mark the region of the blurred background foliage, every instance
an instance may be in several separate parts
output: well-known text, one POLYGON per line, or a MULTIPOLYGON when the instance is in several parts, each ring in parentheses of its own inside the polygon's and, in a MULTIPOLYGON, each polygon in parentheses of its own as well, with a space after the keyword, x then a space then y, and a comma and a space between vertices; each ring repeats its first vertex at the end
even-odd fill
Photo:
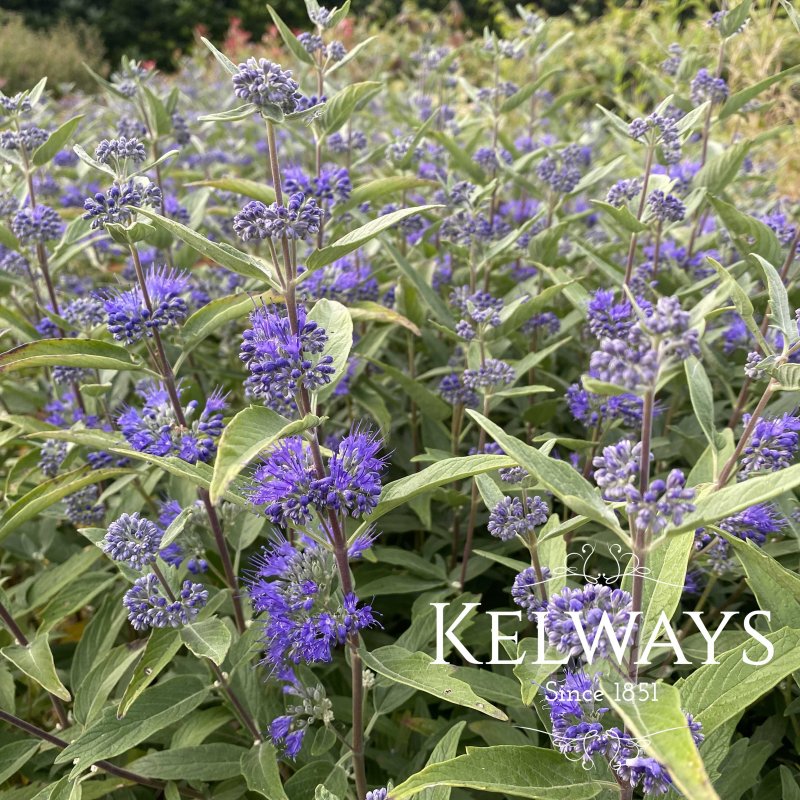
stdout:
MULTIPOLYGON (((123 54, 150 62, 165 72, 177 67, 185 57, 191 57, 201 33, 221 44, 224 51, 233 55, 262 55, 275 58, 278 39, 265 8, 266 0, 148 0, 146 6, 126 0, 0 0, 0 86, 8 93, 31 87, 42 74, 48 74, 51 87, 64 93, 73 87, 89 92, 98 88, 81 63, 108 75, 123 54)), ((639 102, 639 88, 655 77, 669 43, 678 42, 686 49, 701 52, 709 32, 702 22, 719 4, 702 0, 579 0, 540 0, 525 7, 556 17, 559 34, 571 37, 563 52, 565 71, 561 90, 574 89, 570 102, 603 104, 615 108, 639 102)), ((397 54, 388 69, 401 75, 408 67, 402 56, 419 34, 444 35, 454 47, 470 37, 480 36, 485 25, 512 37, 519 22, 511 0, 352 0, 355 22, 339 33, 348 47, 373 33, 386 38, 386 49, 397 54)), ((756 0, 755 4, 771 12, 759 18, 757 33, 733 40, 727 60, 728 84, 745 86, 800 61, 800 38, 784 12, 778 12, 782 0, 756 0)), ((770 113, 751 116, 755 124, 773 126, 799 118, 800 98, 791 94, 785 83, 772 90, 770 113)), ((272 0, 281 17, 297 30, 308 28, 304 0, 272 0)))
MULTIPOLYGON (((0 18, 15 13, 21 15, 26 26, 46 37, 37 44, 62 42, 70 56, 75 52, 75 46, 90 43, 90 55, 95 58, 102 47, 109 63, 116 64, 122 55, 153 60, 164 70, 177 66, 177 56, 192 45, 196 29, 200 25, 213 39, 223 36, 232 22, 258 41, 268 30, 264 0, 149 0, 144 6, 131 0, 0 0, 0 18), (64 36, 68 25, 74 35, 64 36)), ((381 26, 397 16, 412 20, 416 9, 432 11, 459 29, 480 33, 485 26, 494 24, 514 10, 515 0, 416 0, 414 5, 393 0, 353 0, 352 8, 361 24, 381 26)), ((643 3, 608 0, 539 0, 525 5, 550 15, 568 15, 579 21, 595 17, 619 6, 637 7, 643 3)), ((290 26, 303 26, 307 19, 303 0, 275 0, 274 6, 290 26)), ((16 76, 11 55, 19 55, 13 50, 7 53, 4 45, 0 58, 0 76, 9 80, 16 76)), ((682 2, 680 6, 682 14, 691 16, 698 9, 706 17, 717 4, 705 2, 682 2)), ((12 44, 7 19, 2 44, 12 44)), ((673 2, 662 0, 649 5, 673 7, 673 2)), ((19 30, 17 21, 10 24, 16 34, 19 30)), ((65 80, 75 79, 67 70, 65 80)))

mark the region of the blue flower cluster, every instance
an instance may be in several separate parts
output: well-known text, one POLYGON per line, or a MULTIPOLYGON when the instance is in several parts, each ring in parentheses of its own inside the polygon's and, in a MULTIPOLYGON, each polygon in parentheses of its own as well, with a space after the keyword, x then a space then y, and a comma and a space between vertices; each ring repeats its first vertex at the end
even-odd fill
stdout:
POLYGON ((250 313, 251 327, 244 331, 239 356, 250 372, 244 384, 250 394, 263 400, 266 405, 278 411, 284 411, 292 408, 297 393, 302 390, 313 390, 329 383, 334 372, 331 355, 320 356, 328 339, 327 332, 314 321, 307 318, 305 307, 297 305, 297 329, 293 332, 291 321, 275 306, 260 306, 250 313))
MULTIPOLYGON (((561 753, 577 755, 587 768, 597 756, 605 759, 618 778, 634 787, 640 787, 646 796, 666 794, 672 787, 672 781, 667 769, 655 759, 644 755, 642 748, 630 734, 615 726, 606 726, 604 719, 611 709, 598 705, 596 698, 599 688, 599 674, 589 676, 582 672, 567 671, 564 680, 555 688, 549 688, 545 694, 552 724, 554 745, 561 753)), ((697 747, 704 741, 701 724, 686 713, 686 723, 697 747)))
POLYGON ((242 241, 285 238, 303 240, 318 232, 322 219, 322 210, 313 197, 307 198, 301 191, 291 195, 286 206, 275 202, 268 206, 260 201, 249 201, 234 218, 233 228, 242 241))
MULTIPOLYGON (((208 397, 198 418, 191 421, 200 404, 193 399, 183 410, 185 418, 190 422, 189 427, 183 427, 178 421, 166 387, 162 382, 146 381, 137 386, 136 392, 143 402, 142 408, 128 406, 119 414, 117 421, 121 432, 131 447, 140 452, 161 456, 174 455, 189 463, 210 462, 216 452, 217 442, 223 427, 223 413, 227 406, 226 396, 219 390, 213 391, 208 397)), ((179 400, 182 392, 179 385, 176 390, 179 400)))
POLYGON ((110 290, 101 296, 106 315, 107 327, 114 339, 128 345, 133 344, 145 337, 151 337, 154 331, 160 331, 169 326, 176 326, 187 316, 189 309, 185 296, 189 288, 189 278, 186 273, 170 270, 165 266, 160 267, 150 266, 145 275, 146 296, 139 284, 125 290, 110 290))

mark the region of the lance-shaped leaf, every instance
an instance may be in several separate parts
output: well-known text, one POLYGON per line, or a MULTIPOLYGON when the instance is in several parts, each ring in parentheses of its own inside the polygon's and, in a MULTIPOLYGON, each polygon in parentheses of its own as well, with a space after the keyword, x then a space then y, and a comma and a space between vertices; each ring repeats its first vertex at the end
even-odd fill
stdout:
POLYGON ((362 656, 365 666, 380 675, 393 681, 432 695, 453 704, 467 707, 501 720, 509 719, 504 712, 476 694, 468 683, 453 677, 454 668, 449 665, 435 665, 431 656, 422 652, 412 652, 396 645, 387 645, 369 653, 364 652, 362 656))
POLYGON ((762 636, 767 640, 772 648, 772 656, 767 663, 749 664, 742 659, 745 654, 754 662, 764 661, 769 655, 767 648, 763 643, 752 638, 734 648, 716 656, 717 663, 705 664, 677 684, 684 708, 703 724, 703 731, 706 737, 727 721, 736 717, 774 687, 788 675, 800 669, 800 629, 782 628, 777 632, 762 636))
POLYGON ((795 74, 800 70, 800 65, 795 65, 764 79, 751 86, 737 92, 730 96, 721 109, 719 116, 720 121, 735 113, 759 94, 772 85, 790 75, 795 74))
POLYGON ((374 238, 384 231, 395 226, 402 220, 414 214, 418 214, 442 206, 436 205, 424 205, 416 207, 402 209, 377 218, 354 230, 324 248, 315 251, 306 259, 306 264, 309 271, 325 266, 355 250, 374 238))
POLYGON ((41 339, 19 346, 0 354, 0 372, 11 372, 27 368, 63 366, 68 367, 81 367, 91 369, 134 370, 142 368, 142 364, 133 358, 130 352, 123 347, 98 340, 74 338, 41 339))
POLYGON ((353 342, 353 324, 351 316, 346 307, 337 301, 321 298, 309 311, 307 317, 317 323, 321 329, 325 330, 327 337, 321 357, 331 356, 332 360, 331 366, 334 371, 331 376, 330 382, 315 390, 312 395, 317 401, 323 401, 329 397, 345 373, 348 358, 353 342))
POLYGON ((0 654, 47 691, 65 701, 71 701, 71 695, 59 678, 56 671, 47 635, 43 634, 37 636, 25 646, 18 644, 6 646, 0 650, 0 654))
POLYGON ((290 421, 268 408, 256 406, 251 406, 237 413, 226 426, 220 439, 210 490, 211 500, 215 503, 219 501, 230 484, 243 469, 259 454, 280 438, 301 433, 319 424, 320 418, 310 414, 298 421, 290 421))
POLYGON ((538 482, 542 484, 572 510, 603 525, 618 534, 623 535, 619 523, 610 507, 602 500, 598 492, 570 464, 549 457, 537 449, 506 433, 498 426, 482 415, 472 410, 467 410, 468 414, 501 446, 505 453, 511 457, 521 466, 536 477, 538 482))
POLYGON ((53 158, 64 146, 68 142, 84 115, 79 115, 65 122, 50 135, 46 142, 45 142, 34 151, 31 159, 34 166, 42 166, 50 162, 53 158))
POLYGON ((263 183, 249 179, 236 177, 224 177, 222 178, 196 181, 185 185, 190 186, 210 187, 224 191, 239 194, 262 202, 268 205, 274 202, 276 198, 274 188, 263 183))
POLYGON ((158 227, 170 233, 183 241, 202 255, 216 263, 238 274, 264 281, 274 288, 278 288, 271 268, 265 261, 235 248, 225 243, 218 243, 212 242, 204 236, 191 228, 171 219, 164 217, 149 209, 140 208, 136 211, 146 216, 158 227))
POLYGON ((618 784, 598 780, 598 772, 584 769, 579 762, 569 760, 555 750, 521 745, 497 745, 492 747, 470 748, 465 755, 428 766, 391 790, 391 800, 406 800, 431 787, 456 787, 533 800, 584 800, 597 796, 603 789, 615 791, 618 784))
POLYGON ((691 734, 684 712, 679 692, 675 687, 662 683, 640 685, 649 692, 646 698, 637 691, 633 700, 618 699, 618 695, 623 693, 616 683, 604 678, 600 684, 607 701, 621 716, 640 747, 667 768, 674 783, 684 796, 693 800, 720 800, 711 783, 691 734))
POLYGON ((770 301, 770 314, 773 322, 782 333, 787 344, 792 345, 798 338, 798 327, 794 317, 791 312, 789 304, 788 292, 776 268, 759 254, 754 253, 750 256, 757 261, 765 275, 770 301))

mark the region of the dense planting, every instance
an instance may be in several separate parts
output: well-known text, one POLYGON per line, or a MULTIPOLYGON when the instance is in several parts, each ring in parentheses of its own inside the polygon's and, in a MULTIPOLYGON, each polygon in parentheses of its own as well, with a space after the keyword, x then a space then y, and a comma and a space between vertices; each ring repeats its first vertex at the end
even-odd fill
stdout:
MULTIPOLYGON (((607 69, 620 56, 598 27, 569 31, 522 9, 506 30, 456 44, 433 26, 367 37, 339 10, 308 1, 308 27, 296 35, 269 9, 283 43, 227 55, 210 42, 169 79, 126 58, 93 97, 49 98, 45 81, 0 101, 1 472, 4 491, 0 601, 0 798, 201 797, 283 800, 456 800, 494 795, 552 800, 595 797, 796 798, 800 654, 798 547, 800 333, 795 284, 800 237, 792 148, 797 14, 788 4, 765 12, 742 4, 676 31, 661 18, 651 26, 656 45, 616 76, 607 69), (595 31, 597 57, 573 46, 595 31), (766 49, 766 74, 749 74, 766 49)), ((646 28, 648 8, 629 18, 646 28)))

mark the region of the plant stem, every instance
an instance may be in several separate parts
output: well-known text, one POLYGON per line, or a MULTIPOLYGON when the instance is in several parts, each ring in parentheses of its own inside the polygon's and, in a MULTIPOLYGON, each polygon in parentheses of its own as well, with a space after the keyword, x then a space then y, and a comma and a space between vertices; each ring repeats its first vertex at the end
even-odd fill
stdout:
MULTIPOLYGON (((66 748, 70 743, 52 734, 5 711, 0 710, 0 719, 22 731, 62 749, 66 748)), ((163 792, 165 788, 165 784, 119 767, 105 760, 95 761, 93 766, 119 778, 163 792)), ((186 797, 202 799, 205 795, 188 787, 179 789, 186 797)))
MULTIPOLYGON (((29 641, 17 624, 10 611, 0 601, 0 617, 8 629, 11 634, 20 646, 25 647, 29 646, 29 641)), ((66 711, 60 699, 52 693, 48 692, 49 697, 60 726, 67 729, 70 725, 66 711)))
MULTIPOLYGON (((467 576, 468 563, 471 554, 476 524, 478 501, 478 487, 476 481, 473 477, 471 491, 470 510, 465 541, 461 559, 461 567, 459 579, 459 588, 463 591, 467 576)), ((479 438, 477 452, 482 454, 486 443, 486 430, 481 428, 479 438)), ((482 412, 486 418, 489 414, 490 395, 488 390, 484 395, 482 412)))
POLYGON ((752 434, 756 424, 774 393, 776 384, 774 380, 771 380, 764 392, 756 408, 753 412, 741 436, 733 453, 729 458, 722 469, 716 484, 717 489, 724 487, 728 482, 732 471, 739 459, 752 434))
MULTIPOLYGON (((242 634, 246 627, 241 601, 237 589, 237 582, 220 521, 215 508, 206 489, 198 488, 198 495, 205 508, 222 564, 226 581, 232 592, 232 599, 237 630, 242 634)), ((159 368, 178 423, 183 429, 188 427, 178 393, 176 380, 157 328, 152 328, 152 336, 158 356, 159 368)), ((135 270, 145 304, 152 316, 153 307, 147 288, 144 274, 136 246, 131 243, 130 248, 135 270)))
MULTIPOLYGON (((632 524, 633 555, 634 561, 632 604, 633 613, 641 613, 642 609, 644 574, 649 543, 648 538, 648 528, 640 525, 634 518, 632 524)), ((643 406, 642 437, 639 470, 639 492, 643 496, 649 487, 651 442, 654 404, 654 389, 652 388, 645 394, 643 406)), ((635 682, 638 678, 638 666, 637 661, 639 646, 639 626, 632 639, 629 663, 629 677, 635 682)))
MULTIPOLYGON (((644 211, 647 196, 647 192, 653 161, 655 149, 655 143, 650 143, 647 150, 645 168, 642 188, 637 213, 637 220, 641 221, 644 211)), ((632 275, 638 236, 634 231, 631 236, 627 257, 625 274, 623 283, 627 286, 630 282, 632 275)))
MULTIPOLYGON (((363 669, 359 649, 361 640, 357 631, 352 631, 346 636, 350 651, 352 720, 352 760, 358 800, 363 800, 367 791, 364 750, 364 724, 363 717, 364 707, 363 669)), ((350 573, 347 540, 336 512, 329 508, 327 513, 331 534, 333 550, 342 590, 345 595, 353 594, 353 583, 350 573)), ((296 267, 285 233, 281 238, 284 267, 283 283, 286 288, 285 301, 290 328, 293 335, 299 335, 299 328, 295 287, 296 267)), ((266 130, 271 172, 277 203, 282 205, 283 199, 280 168, 273 123, 266 121, 266 130)), ((321 481, 326 475, 319 440, 319 429, 315 428, 310 439, 310 449, 315 472, 321 481)), ((307 389, 302 385, 298 394, 298 410, 304 415, 311 413, 311 401, 307 389)))

